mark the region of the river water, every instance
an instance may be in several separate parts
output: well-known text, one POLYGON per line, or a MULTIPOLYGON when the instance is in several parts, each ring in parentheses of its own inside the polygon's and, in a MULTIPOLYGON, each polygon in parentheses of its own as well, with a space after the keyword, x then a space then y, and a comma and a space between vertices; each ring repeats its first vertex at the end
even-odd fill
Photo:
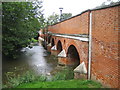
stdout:
POLYGON ((21 75, 28 71, 33 71, 34 73, 40 75, 38 74, 43 74, 50 75, 50 72, 55 69, 55 68, 57 65, 57 61, 58 61, 56 57, 51 55, 46 51, 42 45, 38 43, 38 44, 32 47, 33 48, 29 48, 27 47, 22 49, 22 51, 23 51, 25 55, 24 55, 25 57, 18 60, 3 60, 2 72, 3 82, 4 84, 6 81, 6 75, 4 75, 8 72, 12 72, 16 74, 20 74, 21 75))

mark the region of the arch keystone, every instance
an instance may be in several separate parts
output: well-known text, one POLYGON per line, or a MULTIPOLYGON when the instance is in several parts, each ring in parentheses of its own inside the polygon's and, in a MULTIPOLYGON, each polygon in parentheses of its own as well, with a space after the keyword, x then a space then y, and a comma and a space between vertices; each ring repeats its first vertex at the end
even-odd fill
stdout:
POLYGON ((55 44, 51 49, 52 50, 57 50, 57 48, 55 44))
POLYGON ((87 74, 87 70, 84 62, 84 60, 81 64, 74 69, 74 72, 77 72, 83 74, 87 74))
POLYGON ((66 53, 64 49, 58 54, 58 57, 66 57, 66 53))

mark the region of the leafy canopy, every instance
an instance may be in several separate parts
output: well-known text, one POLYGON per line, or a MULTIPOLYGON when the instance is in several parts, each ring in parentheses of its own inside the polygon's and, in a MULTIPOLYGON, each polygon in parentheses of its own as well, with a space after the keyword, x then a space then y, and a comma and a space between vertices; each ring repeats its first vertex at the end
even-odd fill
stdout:
POLYGON ((50 15, 47 19, 48 25, 51 25, 56 23, 60 21, 61 18, 61 21, 65 20, 71 17, 72 17, 72 13, 63 13, 61 16, 57 14, 50 15))
MULTIPOLYGON (((25 46, 29 45, 30 41, 31 38, 36 36, 37 34, 37 32, 40 28, 40 23, 39 21, 41 21, 41 16, 42 16, 39 10, 39 16, 38 18, 36 15, 37 13, 38 15, 37 9, 40 8, 39 9, 43 8, 41 6, 39 7, 37 8, 37 6, 33 5, 33 3, 29 2, 3 2, 2 5, 2 51, 3 55, 13 57, 11 58, 15 58, 19 55, 21 47, 27 47, 25 46), (39 20, 37 19, 39 18, 39 20)), ((41 4, 40 2, 39 4, 41 4)))

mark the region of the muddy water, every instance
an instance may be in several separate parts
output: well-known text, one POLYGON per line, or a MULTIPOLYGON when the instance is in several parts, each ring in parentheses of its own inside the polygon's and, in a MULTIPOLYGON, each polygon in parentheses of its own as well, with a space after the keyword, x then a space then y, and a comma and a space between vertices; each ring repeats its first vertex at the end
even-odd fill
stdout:
POLYGON ((29 48, 27 47, 22 49, 22 51, 23 51, 25 55, 24 55, 25 57, 18 60, 3 60, 3 65, 2 69, 3 73, 3 82, 7 81, 6 80, 6 78, 5 73, 10 72, 14 72, 16 74, 21 74, 19 75, 23 74, 28 71, 33 71, 34 73, 39 75, 40 74, 50 74, 50 73, 57 65, 57 58, 51 55, 45 50, 41 44, 38 44, 32 47, 33 48, 29 48))

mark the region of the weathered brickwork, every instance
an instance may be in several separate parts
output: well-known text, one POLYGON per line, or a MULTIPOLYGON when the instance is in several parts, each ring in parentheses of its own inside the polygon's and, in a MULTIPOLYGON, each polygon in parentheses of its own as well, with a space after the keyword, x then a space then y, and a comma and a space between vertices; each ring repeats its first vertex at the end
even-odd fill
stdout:
MULTIPOLYGON (((112 7, 97 10, 93 10, 87 11, 70 19, 66 20, 54 25, 48 27, 48 31, 53 33, 62 34, 85 34, 89 34, 90 13, 92 13, 92 56, 91 75, 91 79, 96 80, 102 83, 103 85, 114 88, 120 88, 119 81, 120 77, 119 70, 120 72, 118 61, 119 63, 119 56, 120 38, 119 39, 120 31, 120 5, 112 7)), ((47 33, 45 37, 44 37, 46 41, 52 43, 52 39, 54 40, 54 44, 57 46, 59 41, 60 42, 61 42, 62 49, 64 49, 67 55, 69 47, 72 45, 75 47, 79 55, 79 61, 81 64, 84 60, 87 70, 88 68, 88 46, 89 46, 88 42, 86 42, 74 39, 67 38, 51 35, 49 35, 50 38, 50 42, 48 36, 48 35, 47 33)), ((62 60, 61 63, 68 64, 72 63, 73 62, 68 62, 68 58, 59 58, 59 60, 62 60)), ((57 55, 60 51, 54 51, 54 50, 50 52, 57 55)), ((50 47, 49 50, 50 51, 50 47)))
POLYGON ((120 32, 120 30, 118 30, 120 23, 119 25, 120 20, 120 16, 119 16, 120 11, 119 11, 120 6, 118 7, 113 7, 99 10, 93 11, 92 12, 92 44, 92 72, 93 76, 96 76, 96 80, 97 79, 104 84, 108 84, 113 87, 118 87, 118 55, 118 39, 119 41, 118 35, 120 32))
POLYGON ((88 53, 87 55, 88 51, 88 42, 83 42, 76 40, 67 38, 57 37, 56 37, 55 41, 56 43, 55 44, 57 45, 57 42, 60 40, 62 44, 63 48, 64 50, 65 48, 66 54, 70 45, 74 45, 76 48, 79 54, 81 60, 88 60, 88 53))
POLYGON ((88 28, 89 24, 88 26, 89 22, 88 24, 89 18, 89 12, 85 12, 87 13, 84 13, 81 15, 73 18, 60 23, 52 26, 49 26, 48 30, 54 33, 67 34, 88 34, 88 28))

